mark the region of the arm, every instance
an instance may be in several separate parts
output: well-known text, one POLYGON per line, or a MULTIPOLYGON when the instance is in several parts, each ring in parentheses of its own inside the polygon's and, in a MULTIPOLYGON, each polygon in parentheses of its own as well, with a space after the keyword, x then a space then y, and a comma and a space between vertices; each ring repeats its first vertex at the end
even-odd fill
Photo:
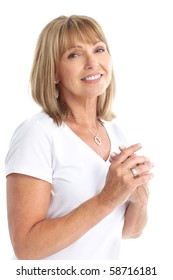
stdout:
MULTIPOLYGON (((132 238, 136 238, 140 236, 142 233, 147 223, 148 216, 147 214, 147 210, 149 195, 149 191, 148 184, 145 183, 138 187, 136 189, 130 196, 127 201, 128 202, 126 211, 125 215, 125 219, 123 228, 122 237, 124 239, 132 238)), ((149 171, 153 166, 153 163, 149 163, 150 168, 148 170, 142 168, 138 166, 137 168, 140 168, 141 175, 144 171, 144 174, 149 171)), ((111 158, 111 161, 113 161, 116 155, 117 154, 113 154, 111 158)), ((121 151, 125 148, 121 146, 120 151, 121 151)), ((151 173, 151 177, 153 176, 151 173)))
POLYGON ((143 166, 142 168, 146 171, 150 169, 150 165, 146 163, 147 159, 142 156, 133 157, 134 152, 141 148, 137 145, 134 145, 120 152, 113 161, 110 166, 104 188, 101 193, 85 202, 68 214, 62 217, 51 219, 46 218, 51 198, 51 184, 45 181, 21 174, 12 174, 7 176, 7 201, 9 228, 12 243, 16 256, 20 259, 41 259, 58 252, 75 242, 77 240, 114 210, 125 202, 131 195, 135 191, 137 187, 148 182, 151 178, 151 174, 147 172, 134 179, 129 169, 137 164, 143 166))
POLYGON ((71 244, 78 239, 107 215, 110 213, 110 209, 104 206, 99 199, 99 197, 95 197, 84 203, 79 207, 65 216, 60 218, 50 219, 46 218, 51 196, 51 184, 41 180, 28 176, 20 174, 12 174, 7 177, 7 199, 9 229, 12 243, 16 256, 20 259, 40 259, 46 257, 59 251, 71 244))
POLYGON ((123 230, 123 235, 122 235, 124 239, 129 238, 135 238, 140 236, 147 222, 147 208, 149 193, 148 185, 144 184, 136 189, 134 193, 128 198, 129 204, 127 208, 125 216, 125 220, 123 230))

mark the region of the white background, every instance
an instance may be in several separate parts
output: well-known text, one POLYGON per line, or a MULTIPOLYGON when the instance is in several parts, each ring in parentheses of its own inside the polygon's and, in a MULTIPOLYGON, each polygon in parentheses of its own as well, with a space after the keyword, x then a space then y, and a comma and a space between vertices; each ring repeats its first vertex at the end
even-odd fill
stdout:
POLYGON ((0 1, 0 34, 1 38, 0 49, 0 93, 1 99, 0 120, 1 140, 0 151, 0 253, 1 259, 10 260, 12 251, 7 230, 4 161, 11 135, 18 124, 40 110, 31 99, 28 87, 30 71, 36 40, 43 27, 51 20, 60 15, 82 14, 92 16, 101 23, 109 43, 113 59, 117 89, 117 96, 114 104, 118 123, 124 131, 130 143, 142 142, 143 148, 143 153, 149 157, 155 164, 154 172, 155 176, 150 185, 149 220, 143 235, 139 239, 124 241, 122 247, 121 260, 168 261, 173 248, 172 233, 172 187, 172 161, 173 153, 172 142, 173 138, 172 133, 173 108, 171 98, 173 90, 173 14, 172 1, 164 0, 147 0, 143 1, 137 0, 120 0, 110 1, 90 0, 86 1, 74 0, 39 0, 35 1, 13 0, 0 1))

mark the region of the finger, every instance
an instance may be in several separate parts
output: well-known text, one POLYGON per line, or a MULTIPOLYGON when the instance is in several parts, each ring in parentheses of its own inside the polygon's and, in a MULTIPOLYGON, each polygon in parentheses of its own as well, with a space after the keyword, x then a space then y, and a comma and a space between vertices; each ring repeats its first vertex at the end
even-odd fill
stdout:
POLYGON ((147 184, 153 177, 154 176, 153 173, 149 173, 145 174, 145 173, 140 176, 135 178, 134 177, 133 183, 134 183, 136 187, 140 186, 144 184, 147 184))
POLYGON ((141 144, 138 143, 126 148, 126 147, 122 149, 122 151, 116 156, 115 165, 118 165, 122 163, 126 160, 136 152, 142 148, 141 144))
POLYGON ((130 177, 131 175, 134 179, 135 178, 144 174, 146 174, 150 172, 150 171, 154 166, 155 165, 151 162, 146 162, 148 163, 137 165, 136 167, 130 168, 131 174, 130 172, 130 177))
POLYGON ((112 152, 109 157, 109 161, 112 162, 115 158, 117 154, 118 153, 112 152))
POLYGON ((128 169, 130 169, 134 167, 136 167, 136 165, 146 164, 151 161, 150 160, 150 159, 144 156, 141 156, 133 155, 129 157, 128 158, 128 159, 122 163, 122 167, 123 166, 128 169))
POLYGON ((121 151, 126 148, 124 145, 120 145, 122 146, 119 146, 119 150, 121 151))
POLYGON ((144 164, 141 164, 134 168, 137 170, 137 171, 139 175, 150 172, 150 170, 154 167, 154 163, 150 162, 148 162, 144 164))

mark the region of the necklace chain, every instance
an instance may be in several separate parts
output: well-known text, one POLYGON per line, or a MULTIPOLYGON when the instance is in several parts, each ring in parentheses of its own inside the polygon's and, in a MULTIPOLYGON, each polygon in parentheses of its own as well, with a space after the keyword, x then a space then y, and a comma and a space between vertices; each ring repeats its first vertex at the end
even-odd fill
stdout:
POLYGON ((71 118, 75 120, 80 126, 88 130, 90 133, 94 138, 95 143, 98 145, 102 145, 102 141, 101 140, 98 136, 99 128, 99 126, 98 126, 96 135, 94 134, 93 133, 88 127, 86 127, 79 122, 73 117, 71 115, 71 118))

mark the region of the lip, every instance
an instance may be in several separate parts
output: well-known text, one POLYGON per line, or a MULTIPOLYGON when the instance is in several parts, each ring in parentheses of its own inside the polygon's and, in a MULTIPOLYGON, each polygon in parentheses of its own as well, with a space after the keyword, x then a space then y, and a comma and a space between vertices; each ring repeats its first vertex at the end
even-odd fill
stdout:
POLYGON ((99 80, 103 75, 102 73, 96 73, 88 75, 81 79, 82 81, 87 82, 95 82, 99 80))

